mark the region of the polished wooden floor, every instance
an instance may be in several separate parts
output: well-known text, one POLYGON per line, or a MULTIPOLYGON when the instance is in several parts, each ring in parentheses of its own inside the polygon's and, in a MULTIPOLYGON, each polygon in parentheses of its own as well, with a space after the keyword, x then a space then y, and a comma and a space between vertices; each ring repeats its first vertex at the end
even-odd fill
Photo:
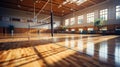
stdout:
POLYGON ((118 35, 109 35, 105 36, 99 35, 90 35, 72 34, 54 34, 54 37, 51 37, 50 34, 46 34, 44 33, 42 34, 15 34, 14 36, 8 35, 0 35, 0 67, 120 67, 120 36, 118 35))

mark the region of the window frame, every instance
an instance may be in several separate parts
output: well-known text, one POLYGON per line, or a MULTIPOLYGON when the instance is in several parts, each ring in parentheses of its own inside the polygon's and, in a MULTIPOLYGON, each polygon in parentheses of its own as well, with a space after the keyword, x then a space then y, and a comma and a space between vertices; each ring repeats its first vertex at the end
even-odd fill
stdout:
POLYGON ((116 8, 116 18, 117 20, 120 19, 120 5, 117 5, 116 8))
POLYGON ((92 13, 88 13, 87 16, 87 23, 93 23, 95 20, 95 16, 94 12, 90 12, 92 13))
POLYGON ((105 21, 109 20, 108 19, 108 9, 107 8, 105 9, 100 10, 100 19, 104 20, 105 21))
POLYGON ((65 19, 65 26, 68 26, 69 24, 69 19, 65 19))
POLYGON ((79 16, 78 17, 78 24, 81 24, 83 21, 84 17, 85 16, 81 15, 79 16))
POLYGON ((71 17, 73 18, 70 18, 70 25, 74 25, 75 23, 75 17, 71 17))

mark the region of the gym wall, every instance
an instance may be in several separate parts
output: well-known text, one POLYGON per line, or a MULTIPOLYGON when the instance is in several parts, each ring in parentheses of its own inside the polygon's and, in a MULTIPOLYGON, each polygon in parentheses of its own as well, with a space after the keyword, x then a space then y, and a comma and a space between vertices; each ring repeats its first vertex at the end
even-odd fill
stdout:
MULTIPOLYGON (((1 9, 0 14, 0 33, 3 33, 3 29, 5 26, 6 29, 6 31, 9 25, 13 25, 15 29, 14 30, 15 33, 24 33, 28 31, 29 25, 29 21, 30 23, 33 18, 33 12, 22 11, 20 10, 13 9, 0 7, 0 11, 1 9), (15 21, 12 21, 13 20, 15 21)), ((42 29, 45 30, 46 28, 46 31, 50 29, 50 27, 51 29, 50 24, 44 24, 46 25, 35 26, 30 28, 36 30, 36 33, 38 29, 42 29)), ((55 21, 54 28, 55 28, 59 26, 60 26, 61 21, 61 17, 55 16, 54 17, 54 23, 55 21)), ((45 18, 51 15, 40 14, 38 17, 38 21, 40 21, 40 20, 45 18)), ((50 22, 50 19, 47 19, 49 20, 45 20, 48 22, 50 22)))

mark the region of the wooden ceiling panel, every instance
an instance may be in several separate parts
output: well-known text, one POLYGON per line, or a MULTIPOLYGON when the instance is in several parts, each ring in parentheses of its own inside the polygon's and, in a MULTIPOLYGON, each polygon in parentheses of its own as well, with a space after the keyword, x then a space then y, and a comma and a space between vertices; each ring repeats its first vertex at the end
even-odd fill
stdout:
MULTIPOLYGON (((72 4, 74 3, 68 4, 68 3, 64 5, 61 4, 66 0, 52 0, 52 7, 54 14, 54 15, 59 16, 64 16, 73 12, 74 11, 82 10, 83 9, 87 7, 89 7, 96 4, 100 3, 104 1, 107 1, 105 0, 89 0, 85 2, 80 5, 72 4), (61 7, 58 6, 62 5, 61 6, 61 7)), ((41 9, 45 4, 48 0, 0 0, 0 3, 1 7, 11 8, 14 9, 28 11, 33 12, 34 10, 34 4, 35 2, 35 6, 36 12, 40 12, 38 11, 41 10, 41 9)), ((41 13, 48 14, 50 13, 50 7, 51 1, 49 1, 49 2, 43 10, 43 12, 41 13)))
POLYGON ((85 7, 89 7, 93 5, 94 4, 89 1, 86 2, 81 5, 84 5, 85 7))

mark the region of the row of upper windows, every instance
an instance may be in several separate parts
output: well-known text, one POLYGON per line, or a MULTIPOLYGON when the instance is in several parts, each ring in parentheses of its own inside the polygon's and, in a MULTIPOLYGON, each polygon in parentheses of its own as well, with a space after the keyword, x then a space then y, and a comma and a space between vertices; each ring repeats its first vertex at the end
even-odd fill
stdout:
MULTIPOLYGON (((95 31, 94 28, 87 28, 87 31, 95 31)), ((66 29, 66 31, 77 31, 74 29, 66 29)), ((78 31, 83 32, 84 31, 83 28, 79 28, 78 31)), ((106 30, 107 32, 107 27, 104 27, 99 30, 106 30)), ((116 28, 116 30, 117 30, 117 29, 116 28)))
MULTIPOLYGON (((108 9, 102 9, 104 10, 100 10, 100 19, 104 20, 108 20, 108 9)), ((87 23, 89 23, 94 22, 95 18, 94 12, 90 13, 88 13, 87 16, 87 23)), ((120 5, 118 6, 116 6, 116 19, 120 19, 120 5)), ((83 15, 79 15, 81 16, 78 16, 78 24, 81 24, 82 23, 84 18, 83 15)), ((75 18, 74 17, 70 19, 70 25, 76 24, 75 23, 75 18)), ((69 24, 69 19, 66 19, 65 21, 65 25, 68 26, 69 24)))
MULTIPOLYGON (((87 28, 87 31, 95 31, 94 28, 87 28)), ((104 30, 104 31, 107 31, 108 30, 107 27, 103 27, 103 28, 101 28, 100 30, 104 30)), ((66 29, 66 31, 76 31, 76 29, 73 28, 73 29, 66 29)), ((83 31, 85 30, 83 28, 79 28, 78 31, 82 32, 83 31)), ((120 29, 118 28, 115 29, 116 31, 120 31, 120 29)), ((86 30, 85 31, 86 31, 86 30)))

